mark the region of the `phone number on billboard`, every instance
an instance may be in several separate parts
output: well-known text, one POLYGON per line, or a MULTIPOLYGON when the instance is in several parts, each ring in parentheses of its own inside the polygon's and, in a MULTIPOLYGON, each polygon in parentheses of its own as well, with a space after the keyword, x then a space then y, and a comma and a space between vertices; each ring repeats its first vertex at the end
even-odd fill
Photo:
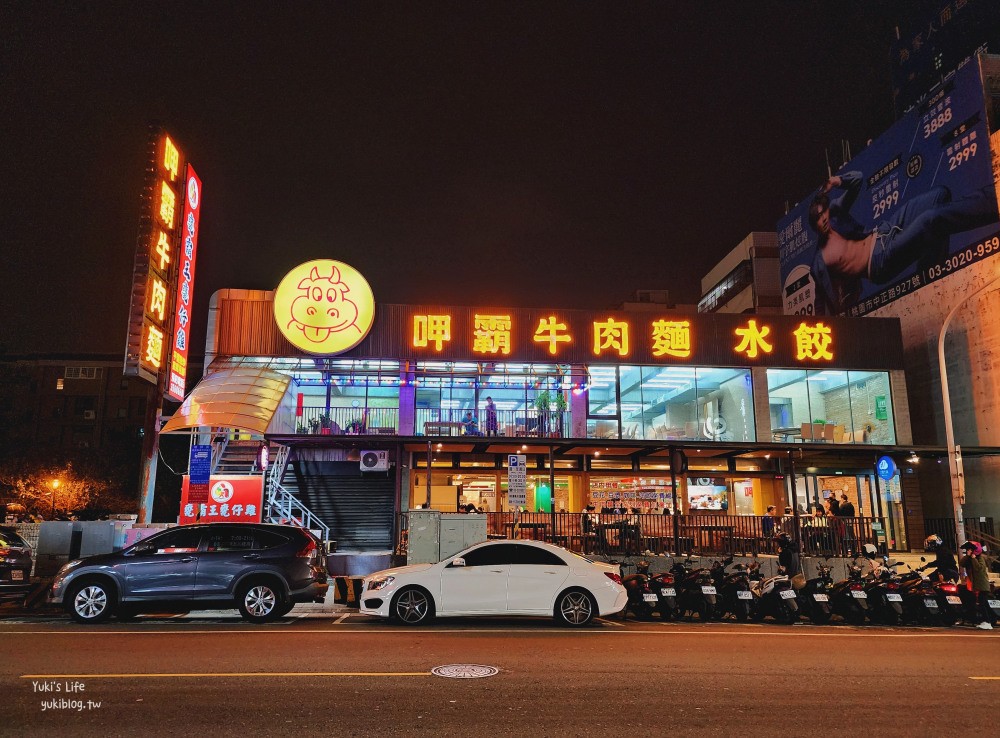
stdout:
POLYGON ((931 280, 939 278, 991 254, 1000 252, 1000 234, 984 241, 973 247, 968 248, 955 254, 940 264, 927 268, 927 279, 931 280))

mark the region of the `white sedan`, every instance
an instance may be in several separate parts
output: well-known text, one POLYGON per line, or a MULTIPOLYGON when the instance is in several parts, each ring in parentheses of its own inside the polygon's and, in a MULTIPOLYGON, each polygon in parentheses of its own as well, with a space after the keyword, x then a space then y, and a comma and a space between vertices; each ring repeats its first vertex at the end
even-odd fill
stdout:
POLYGON ((492 541, 475 545, 436 564, 418 564, 381 571, 366 577, 360 599, 360 613, 387 618, 409 625, 425 623, 435 616, 515 615, 552 616, 560 623, 571 626, 586 626, 597 614, 602 616, 622 611, 627 601, 627 593, 622 585, 617 567, 595 562, 561 548, 537 541, 519 540, 515 541, 492 541))

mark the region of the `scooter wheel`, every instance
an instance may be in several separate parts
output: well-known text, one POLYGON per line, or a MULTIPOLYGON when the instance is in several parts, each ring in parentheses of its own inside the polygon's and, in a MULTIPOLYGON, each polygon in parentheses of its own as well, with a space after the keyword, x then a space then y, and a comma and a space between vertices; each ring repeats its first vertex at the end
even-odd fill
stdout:
POLYGON ((742 607, 737 607, 734 614, 738 622, 747 622, 750 616, 748 608, 742 607))
POLYGON ((816 625, 825 625, 829 623, 831 619, 831 612, 817 609, 811 611, 809 617, 811 622, 816 625))
POLYGON ((857 610, 856 609, 850 611, 845 618, 849 624, 857 626, 865 624, 865 615, 863 611, 857 610))
POLYGON ((708 622, 711 618, 713 614, 713 608, 708 602, 701 602, 698 606, 697 611, 700 621, 704 622, 708 622))

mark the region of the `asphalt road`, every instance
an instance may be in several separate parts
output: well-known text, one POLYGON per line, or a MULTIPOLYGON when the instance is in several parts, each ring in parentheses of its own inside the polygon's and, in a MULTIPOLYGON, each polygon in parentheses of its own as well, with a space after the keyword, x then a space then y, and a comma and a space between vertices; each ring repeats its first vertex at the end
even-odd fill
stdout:
POLYGON ((363 616, 297 618, 259 628, 226 618, 145 618, 133 623, 84 628, 57 617, 0 620, 0 735, 324 735, 328 736, 425 734, 438 736, 679 735, 1000 735, 1000 631, 796 626, 599 621, 585 630, 569 630, 539 619, 444 620, 416 629, 386 625, 363 616), (431 669, 448 663, 496 666, 500 673, 489 678, 452 679, 431 675, 431 669))

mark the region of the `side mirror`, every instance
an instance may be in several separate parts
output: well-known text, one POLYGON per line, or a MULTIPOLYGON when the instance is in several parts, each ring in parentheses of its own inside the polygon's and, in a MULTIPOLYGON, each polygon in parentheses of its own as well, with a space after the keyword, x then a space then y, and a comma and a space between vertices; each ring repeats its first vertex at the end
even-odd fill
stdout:
POLYGON ((894 567, 903 566, 905 565, 905 562, 899 561, 898 561, 893 564, 894 567))
POLYGON ((465 567, 466 565, 465 558, 459 557, 452 560, 449 566, 452 567, 465 567))

